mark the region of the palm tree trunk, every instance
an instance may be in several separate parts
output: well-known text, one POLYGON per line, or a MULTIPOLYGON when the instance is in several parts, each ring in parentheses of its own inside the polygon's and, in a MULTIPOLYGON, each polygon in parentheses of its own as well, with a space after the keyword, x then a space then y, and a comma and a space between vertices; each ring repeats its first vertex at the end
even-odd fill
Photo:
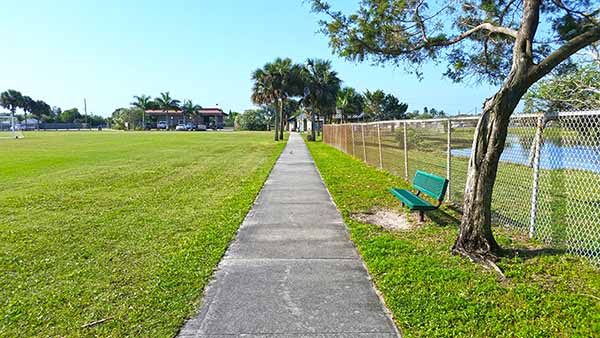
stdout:
POLYGON ((315 115, 313 111, 311 114, 311 135, 312 141, 315 141, 316 139, 315 120, 315 115))
POLYGON ((279 137, 282 141, 283 139, 284 119, 283 104, 283 100, 280 100, 279 114, 280 118, 280 124, 279 137))
POLYGON ((275 119, 274 123, 275 127, 275 131, 274 140, 277 141, 279 140, 279 118, 277 113, 275 113, 274 119, 275 119))
POLYGON ((317 119, 316 123, 317 127, 317 136, 320 136, 321 135, 320 131, 321 133, 320 126, 320 115, 317 115, 317 119))

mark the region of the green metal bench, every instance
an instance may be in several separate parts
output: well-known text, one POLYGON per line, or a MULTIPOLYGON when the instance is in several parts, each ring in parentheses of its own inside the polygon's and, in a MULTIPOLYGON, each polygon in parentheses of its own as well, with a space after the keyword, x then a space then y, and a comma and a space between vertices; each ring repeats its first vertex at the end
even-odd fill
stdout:
POLYGON ((445 178, 421 171, 417 169, 412 186, 417 192, 416 194, 406 189, 391 188, 390 192, 401 201, 402 206, 407 206, 411 210, 415 210, 419 211, 419 219, 422 223, 424 219, 424 211, 434 210, 439 208, 444 198, 448 184, 448 180, 445 178), (438 201, 437 206, 432 204, 419 196, 422 193, 438 201))

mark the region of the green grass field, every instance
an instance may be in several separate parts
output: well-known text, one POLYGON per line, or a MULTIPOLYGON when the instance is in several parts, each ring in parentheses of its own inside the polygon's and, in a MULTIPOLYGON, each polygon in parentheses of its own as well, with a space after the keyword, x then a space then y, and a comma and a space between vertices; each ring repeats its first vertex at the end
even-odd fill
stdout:
POLYGON ((357 246, 377 286, 405 337, 600 337, 600 274, 583 259, 524 240, 522 235, 500 228, 493 229, 502 247, 517 250, 518 255, 504 258, 497 264, 503 269, 506 279, 502 281, 497 274, 450 253, 450 249, 457 235, 458 215, 448 208, 430 214, 432 220, 415 230, 409 231, 388 231, 377 226, 359 223, 350 218, 351 213, 367 211, 374 207, 382 207, 404 212, 397 200, 386 191, 392 186, 408 188, 406 181, 385 171, 373 168, 321 142, 308 142, 309 148, 323 178, 349 228, 352 239, 357 246))
POLYGON ((0 140, 0 337, 125 337, 171 337, 196 308, 203 289, 266 178, 283 145, 272 141, 270 133, 50 132, 28 132, 22 140, 0 140), (83 326, 98 320, 106 320, 90 327, 83 326))

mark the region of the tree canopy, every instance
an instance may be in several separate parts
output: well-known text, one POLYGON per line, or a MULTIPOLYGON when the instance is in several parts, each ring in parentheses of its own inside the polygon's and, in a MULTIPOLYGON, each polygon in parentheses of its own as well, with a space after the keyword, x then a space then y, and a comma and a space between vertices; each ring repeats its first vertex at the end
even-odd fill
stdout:
POLYGON ((312 11, 325 14, 328 18, 320 21, 322 32, 329 37, 332 49, 341 56, 354 61, 370 60, 376 63, 388 63, 405 66, 420 75, 420 68, 425 62, 446 60, 447 69, 444 75, 455 81, 461 81, 469 77, 499 85, 507 76, 512 66, 513 45, 519 38, 519 32, 529 36, 527 49, 532 73, 537 80, 578 50, 598 40, 600 33, 598 18, 600 7, 596 1, 582 0, 529 1, 523 0, 473 1, 377 0, 365 0, 360 2, 359 8, 354 14, 345 14, 332 8, 325 0, 312 0, 312 11), (534 11, 526 11, 534 16, 533 21, 523 17, 524 7, 533 7, 534 11), (539 22, 545 23, 537 35, 539 22), (524 20, 532 23, 525 26, 521 25, 524 20))
POLYGON ((567 69, 557 72, 550 77, 539 82, 534 85, 525 96, 525 113, 587 110, 600 109, 600 68, 594 64, 588 64, 590 65, 569 67, 567 69))

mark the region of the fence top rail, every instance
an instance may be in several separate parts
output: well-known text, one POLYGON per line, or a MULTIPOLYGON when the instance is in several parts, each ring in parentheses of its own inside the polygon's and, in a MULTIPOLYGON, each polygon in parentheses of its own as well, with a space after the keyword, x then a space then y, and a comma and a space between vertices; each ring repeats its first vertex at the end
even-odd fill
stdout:
MULTIPOLYGON (((326 124, 335 126, 342 125, 348 126, 357 125, 371 125, 385 123, 396 123, 400 124, 407 123, 429 123, 453 121, 469 121, 480 120, 481 114, 476 116, 471 116, 453 117, 429 119, 416 119, 394 120, 390 120, 367 122, 358 122, 339 124, 326 124)), ((590 116, 600 116, 600 110, 590 110, 586 111, 567 111, 543 113, 521 114, 513 114, 510 119, 532 118, 536 118, 546 115, 544 116, 552 118, 567 117, 590 116)))

